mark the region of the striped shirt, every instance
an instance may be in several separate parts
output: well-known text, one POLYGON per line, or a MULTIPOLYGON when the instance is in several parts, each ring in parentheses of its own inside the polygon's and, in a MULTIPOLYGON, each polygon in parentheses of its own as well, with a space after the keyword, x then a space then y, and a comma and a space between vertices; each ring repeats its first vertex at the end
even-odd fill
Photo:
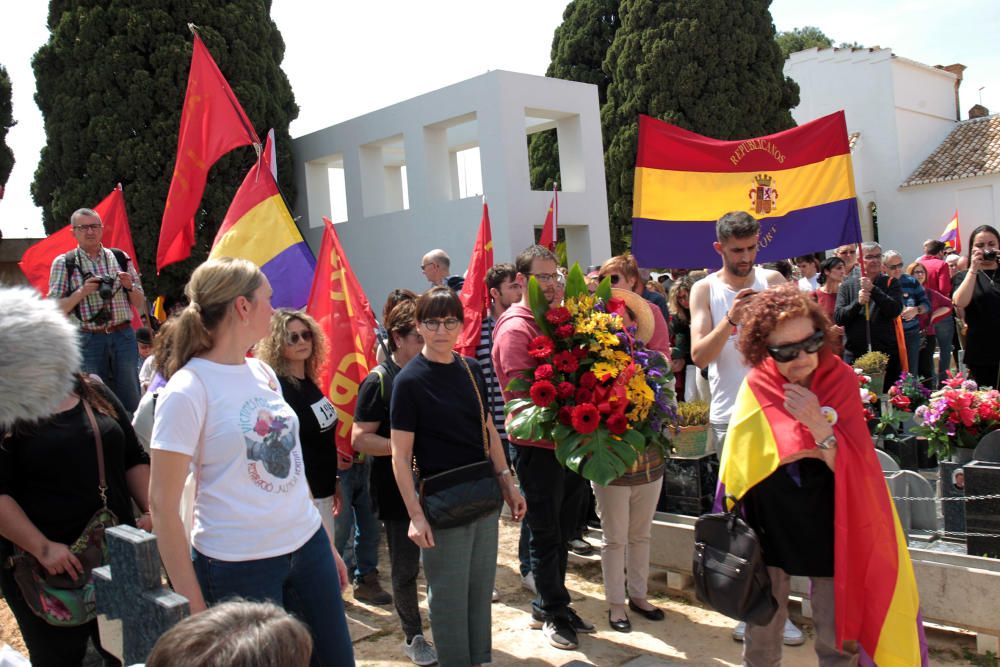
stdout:
POLYGON ((504 402, 498 380, 493 368, 491 357, 495 319, 490 315, 483 319, 480 342, 476 349, 476 358, 479 363, 488 388, 488 400, 489 408, 493 415, 494 423, 503 443, 506 447, 508 441, 505 429, 504 402))
MULTIPOLYGON (((98 324, 92 322, 92 318, 106 306, 98 291, 84 298, 71 315, 72 319, 81 324, 84 331, 103 331, 105 325, 114 326, 129 322, 132 318, 132 308, 126 292, 117 277, 120 267, 114 253, 102 245, 96 261, 78 248, 70 251, 75 257, 77 268, 68 277, 65 264, 65 255, 60 255, 54 260, 50 271, 49 286, 49 296, 56 299, 64 298, 83 285, 83 277, 87 272, 99 277, 108 276, 115 278, 113 293, 108 306, 110 316, 104 323, 98 324)), ((131 276, 134 288, 141 290, 140 279, 135 269, 134 262, 128 261, 128 272, 131 276)))

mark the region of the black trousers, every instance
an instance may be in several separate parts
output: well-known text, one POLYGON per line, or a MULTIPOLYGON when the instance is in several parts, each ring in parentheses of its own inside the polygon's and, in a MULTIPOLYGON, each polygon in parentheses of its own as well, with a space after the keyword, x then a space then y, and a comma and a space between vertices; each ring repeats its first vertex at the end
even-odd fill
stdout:
POLYGON ((529 555, 531 567, 539 597, 532 604, 534 609, 548 618, 567 617, 570 596, 565 586, 567 562, 567 543, 579 527, 590 487, 581 476, 561 466, 556 459, 553 450, 529 446, 517 446, 517 474, 528 508, 525 519, 530 529, 529 555))
POLYGON ((408 537, 409 519, 401 520, 383 520, 386 533, 390 562, 390 572, 394 605, 407 641, 411 641, 414 636, 422 633, 422 624, 418 601, 417 579, 420 568, 420 548, 408 537))

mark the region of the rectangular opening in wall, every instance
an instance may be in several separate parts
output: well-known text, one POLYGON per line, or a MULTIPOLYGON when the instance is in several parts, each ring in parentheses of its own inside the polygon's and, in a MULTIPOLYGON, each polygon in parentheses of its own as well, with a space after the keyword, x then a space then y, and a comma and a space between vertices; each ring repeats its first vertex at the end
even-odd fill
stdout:
POLYGON ((478 124, 476 112, 468 113, 424 125, 423 132, 425 155, 425 179, 428 201, 451 201, 483 194, 479 149, 478 124))
POLYGON ((330 198, 330 220, 336 224, 348 221, 348 217, 346 193, 346 179, 342 156, 338 156, 335 160, 327 164, 330 198))
POLYGON ((364 215, 369 217, 408 209, 408 195, 405 177, 406 157, 403 136, 400 134, 363 145, 359 149, 361 180, 362 203, 364 215))
POLYGON ((483 188, 480 155, 480 147, 471 148, 455 152, 458 186, 458 198, 477 197, 483 195, 483 188))
POLYGON ((528 145, 528 164, 531 189, 537 191, 551 190, 554 182, 558 183, 558 190, 568 192, 585 192, 585 172, 583 162, 583 146, 580 114, 548 109, 526 108, 524 119, 528 145))
POLYGON ((561 177, 559 167, 559 154, 558 135, 555 127, 527 134, 527 139, 530 183, 531 189, 537 191, 552 190, 554 182, 561 183, 561 177))

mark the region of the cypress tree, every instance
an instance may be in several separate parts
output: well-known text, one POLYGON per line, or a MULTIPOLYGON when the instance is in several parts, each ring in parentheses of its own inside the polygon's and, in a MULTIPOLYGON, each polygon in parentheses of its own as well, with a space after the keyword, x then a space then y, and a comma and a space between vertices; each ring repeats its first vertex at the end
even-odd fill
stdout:
MULTIPOLYGON (((563 21, 555 30, 552 44, 550 64, 545 76, 594 84, 598 87, 599 103, 604 105, 610 79, 603 69, 603 62, 619 25, 618 14, 619 0, 572 0, 564 10, 563 21)), ((559 173, 558 148, 553 132, 532 135, 529 148, 532 187, 539 190, 551 188, 559 173)))
POLYGON ((783 58, 775 38, 775 31, 769 10, 770 0, 621 0, 621 25, 607 54, 603 68, 612 81, 602 110, 612 247, 616 254, 629 248, 631 241, 631 215, 639 114, 646 114, 713 138, 728 140, 761 136, 794 126, 789 110, 798 104, 798 85, 782 74, 783 58))
POLYGON ((155 255, 162 215, 175 161, 179 126, 194 40, 186 24, 197 24, 201 37, 262 138, 269 128, 275 128, 280 187, 289 201, 294 198, 288 125, 298 114, 291 87, 280 66, 285 45, 270 15, 271 0, 50 0, 48 22, 51 37, 32 59, 37 85, 36 101, 43 114, 46 140, 32 186, 32 198, 42 209, 46 231, 50 233, 66 225, 73 209, 98 203, 119 181, 123 184, 129 219, 147 293, 176 293, 197 264, 203 261, 234 194, 256 156, 250 147, 239 148, 220 159, 210 172, 201 207, 196 217, 197 239, 190 259, 166 268, 158 280, 154 275, 155 255))
POLYGON ((0 188, 5 187, 15 163, 13 152, 6 142, 6 136, 9 130, 14 124, 12 109, 12 88, 9 76, 5 68, 0 64, 0 188))

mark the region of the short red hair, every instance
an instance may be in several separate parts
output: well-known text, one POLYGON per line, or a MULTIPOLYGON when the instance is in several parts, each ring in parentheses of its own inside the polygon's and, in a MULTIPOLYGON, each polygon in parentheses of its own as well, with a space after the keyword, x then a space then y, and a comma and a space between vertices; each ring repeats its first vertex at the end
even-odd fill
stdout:
POLYGON ((756 366, 769 357, 767 340, 779 324, 800 317, 811 318, 815 330, 824 332, 825 348, 838 355, 842 343, 839 335, 835 330, 832 323, 819 305, 808 292, 802 291, 796 283, 790 283, 766 290, 754 296, 744 311, 737 347, 747 365, 756 366))

